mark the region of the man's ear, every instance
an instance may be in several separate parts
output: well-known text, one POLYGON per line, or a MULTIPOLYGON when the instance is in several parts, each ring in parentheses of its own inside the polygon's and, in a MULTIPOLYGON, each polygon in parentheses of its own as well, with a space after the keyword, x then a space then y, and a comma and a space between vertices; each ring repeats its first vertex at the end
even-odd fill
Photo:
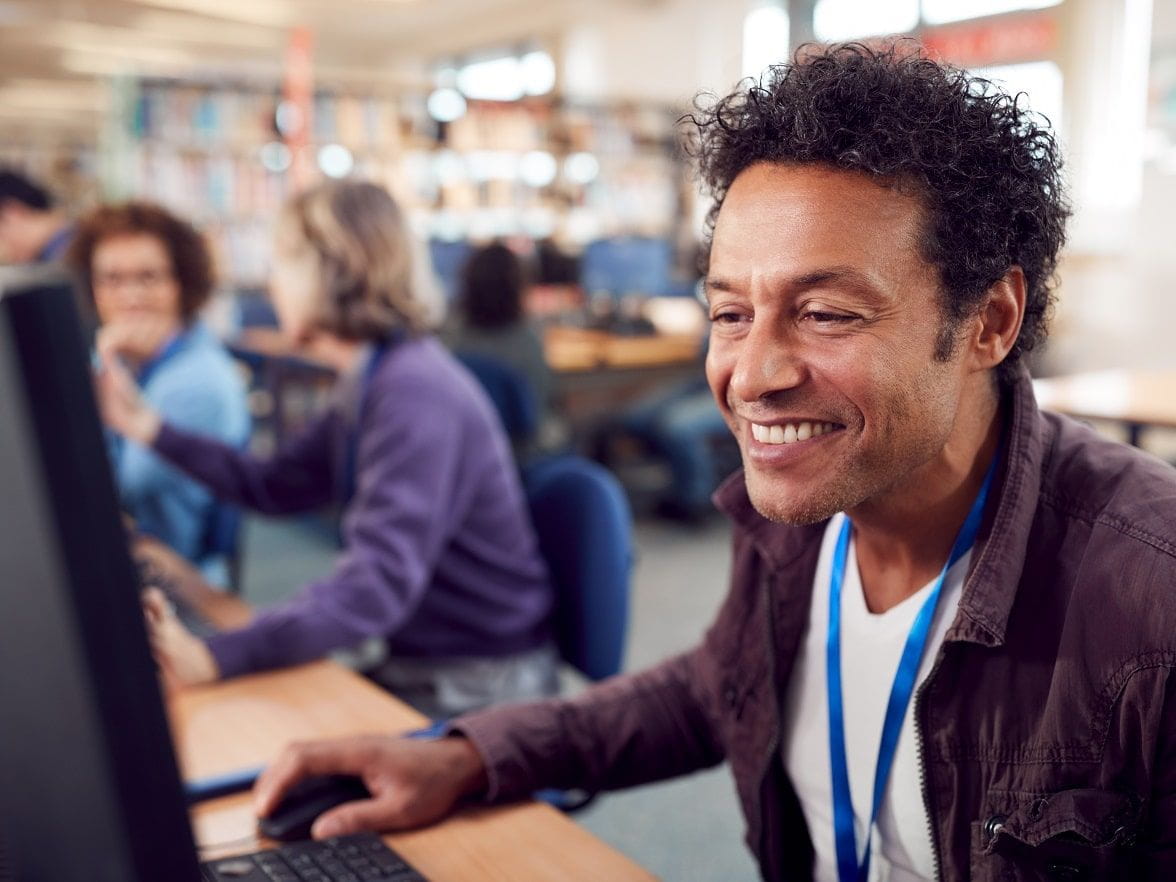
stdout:
POLYGON ((987 370, 995 367, 1004 360, 1015 345, 1024 318, 1026 299, 1026 284, 1023 270, 1018 266, 1013 266, 996 282, 989 288, 984 302, 976 318, 976 333, 971 346, 971 357, 976 369, 987 370))

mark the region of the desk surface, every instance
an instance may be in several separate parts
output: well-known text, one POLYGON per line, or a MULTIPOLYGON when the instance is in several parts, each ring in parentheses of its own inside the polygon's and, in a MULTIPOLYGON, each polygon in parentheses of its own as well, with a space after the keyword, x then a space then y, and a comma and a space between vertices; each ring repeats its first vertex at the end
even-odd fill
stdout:
MULTIPOLYGON (((390 734, 419 727, 425 718, 387 693, 337 664, 319 661, 306 666, 251 676, 173 694, 168 703, 179 762, 186 776, 199 777, 267 763, 289 741, 379 732, 390 734)), ((651 880, 655 877, 547 805, 528 803, 505 807, 467 808, 441 824, 426 829, 389 835, 386 840, 431 879, 444 880, 583 880, 587 882, 602 880, 651 880)), ((202 847, 231 842, 225 850, 202 849, 203 858, 212 859, 265 846, 242 838, 252 835, 255 822, 248 793, 202 803, 192 813, 195 835, 202 847)), ((186 600, 219 625, 229 626, 249 620, 250 611, 242 601, 213 591, 171 553, 147 541, 138 550, 169 566, 186 600)))
POLYGON ((1035 394, 1040 407, 1085 419, 1105 419, 1123 423, 1169 427, 1176 427, 1176 371, 1145 371, 1111 370, 1038 380, 1034 381, 1035 394))
MULTIPOLYGON (((684 334, 641 336, 623 336, 573 327, 553 326, 544 332, 545 357, 555 372, 576 372, 604 368, 635 368, 692 362, 698 358, 700 346, 698 334, 684 334)), ((272 359, 285 360, 318 367, 330 371, 329 367, 300 353, 279 329, 255 327, 244 329, 229 345, 238 352, 253 353, 272 359)))

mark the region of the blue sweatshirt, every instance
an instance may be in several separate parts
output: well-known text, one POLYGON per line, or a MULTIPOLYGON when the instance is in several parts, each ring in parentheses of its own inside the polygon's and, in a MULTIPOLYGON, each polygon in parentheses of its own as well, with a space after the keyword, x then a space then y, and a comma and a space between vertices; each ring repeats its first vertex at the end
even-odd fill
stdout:
POLYGON ((509 445, 492 406, 474 379, 433 339, 425 336, 394 344, 371 370, 340 379, 331 407, 266 461, 164 424, 154 449, 208 485, 218 496, 268 514, 288 514, 346 501, 342 522, 344 548, 328 577, 307 584, 292 600, 263 612, 247 627, 213 636, 208 643, 224 677, 300 663, 374 636, 386 637, 393 655, 415 657, 497 656, 532 649, 547 640, 552 594, 509 445), (354 481, 349 480, 348 461, 354 462, 354 481))
MULTIPOLYGON (((173 339, 157 355, 140 369, 138 376, 144 397, 170 425, 241 447, 250 433, 244 383, 230 355, 204 324, 195 322, 173 339)), ((139 529, 154 536, 194 563, 201 563, 204 540, 214 501, 208 489, 159 457, 151 449, 124 439, 116 439, 111 448, 122 505, 134 518, 139 529)))

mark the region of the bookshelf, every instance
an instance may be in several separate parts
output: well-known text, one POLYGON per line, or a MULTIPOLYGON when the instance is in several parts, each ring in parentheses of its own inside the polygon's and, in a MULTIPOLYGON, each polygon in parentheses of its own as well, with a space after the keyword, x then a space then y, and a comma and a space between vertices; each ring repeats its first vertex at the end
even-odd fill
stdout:
MULTIPOLYGON (((470 100, 465 116, 441 125, 427 116, 424 94, 359 94, 323 90, 316 93, 309 151, 344 148, 355 174, 384 183, 404 203, 419 235, 450 240, 553 236, 572 250, 597 237, 627 232, 672 237, 692 211, 682 203, 687 173, 673 136, 676 113, 666 106, 584 106, 549 97, 506 103, 470 100), (567 175, 569 156, 580 159, 580 174, 567 175)), ((235 288, 261 287, 266 277, 271 223, 291 191, 288 156, 274 121, 281 99, 278 85, 141 80, 116 84, 115 112, 102 145, 103 191, 113 196, 155 199, 194 221, 209 235, 223 276, 235 288)))

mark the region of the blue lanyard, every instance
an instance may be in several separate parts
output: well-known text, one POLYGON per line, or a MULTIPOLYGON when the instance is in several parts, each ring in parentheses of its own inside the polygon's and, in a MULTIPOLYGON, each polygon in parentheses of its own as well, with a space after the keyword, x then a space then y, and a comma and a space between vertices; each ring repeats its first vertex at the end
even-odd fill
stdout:
POLYGON ((854 816, 846 756, 841 672, 840 601, 852 525, 847 515, 840 531, 835 549, 831 576, 827 641, 827 688, 830 750, 834 812, 834 826, 839 882, 863 882, 868 878, 871 834, 883 797, 895 754, 903 720, 910 700, 935 611, 947 573, 971 548, 979 531, 985 505, 999 458, 999 453, 990 465, 979 493, 955 541, 948 559, 935 582, 930 594, 919 611, 905 644, 887 705, 875 774, 872 804, 862 862, 858 863, 854 816))
POLYGON ((175 333, 164 342, 152 357, 142 364, 137 373, 136 378, 140 387, 145 387, 150 379, 158 369, 178 351, 182 348, 188 335, 187 330, 182 330, 175 333))

